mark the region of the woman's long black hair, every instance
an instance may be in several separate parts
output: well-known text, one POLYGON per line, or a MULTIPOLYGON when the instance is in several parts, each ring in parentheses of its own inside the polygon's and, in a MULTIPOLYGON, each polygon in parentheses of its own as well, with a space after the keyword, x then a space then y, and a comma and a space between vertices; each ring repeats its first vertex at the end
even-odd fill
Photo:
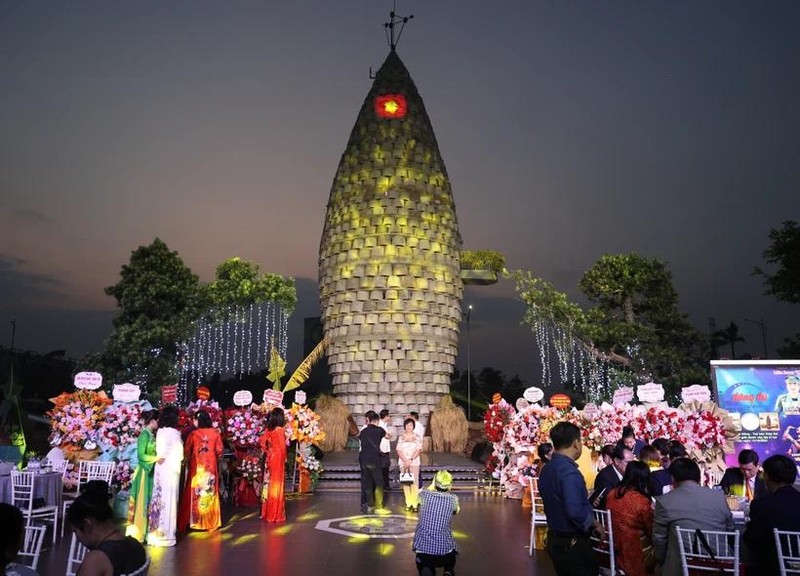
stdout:
POLYGON ((269 413, 267 423, 267 429, 273 430, 277 427, 285 426, 285 417, 283 409, 279 407, 276 407, 269 413))
POLYGON ((651 497, 650 489, 651 473, 647 464, 641 461, 634 461, 627 462, 625 473, 617 489, 617 496, 621 497, 631 490, 638 492, 647 498, 651 497))

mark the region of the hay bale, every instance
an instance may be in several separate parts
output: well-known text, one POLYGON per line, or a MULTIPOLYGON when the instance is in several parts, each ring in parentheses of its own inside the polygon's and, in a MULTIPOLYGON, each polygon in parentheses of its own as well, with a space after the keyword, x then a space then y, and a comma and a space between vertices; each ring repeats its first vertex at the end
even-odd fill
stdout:
POLYGON ((325 437, 319 446, 324 452, 343 451, 346 445, 349 433, 351 417, 349 411, 342 401, 329 395, 322 395, 316 400, 315 411, 320 417, 320 427, 325 433, 325 437))
POLYGON ((447 395, 442 397, 438 405, 431 413, 428 426, 432 439, 433 452, 465 453, 469 435, 467 418, 462 407, 454 405, 451 396, 447 395))

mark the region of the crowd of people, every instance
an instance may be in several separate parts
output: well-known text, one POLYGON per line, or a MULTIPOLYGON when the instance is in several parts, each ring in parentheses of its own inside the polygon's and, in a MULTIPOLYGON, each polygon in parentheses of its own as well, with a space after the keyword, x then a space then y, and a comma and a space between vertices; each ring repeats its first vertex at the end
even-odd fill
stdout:
POLYGON ((753 573, 768 576, 779 574, 773 529, 800 531, 800 493, 793 486, 797 476, 796 462, 784 455, 771 455, 760 468, 758 454, 749 448, 738 453, 738 466, 728 468, 717 486, 702 486, 700 465, 688 456, 683 445, 663 438, 647 445, 635 438, 628 426, 617 443, 603 447, 601 457, 604 466, 598 473, 590 494, 576 462, 582 453, 581 430, 574 423, 560 422, 549 431, 554 452, 540 471, 538 485, 548 525, 547 548, 558 575, 595 575, 599 573, 599 565, 590 541, 592 532, 604 538, 604 527, 595 520, 594 509, 610 510, 618 566, 629 576, 663 575, 672 576, 682 574, 680 555, 674 527, 704 531, 732 531, 736 529, 728 497, 749 510, 749 518, 742 537, 744 544, 743 561, 753 573))

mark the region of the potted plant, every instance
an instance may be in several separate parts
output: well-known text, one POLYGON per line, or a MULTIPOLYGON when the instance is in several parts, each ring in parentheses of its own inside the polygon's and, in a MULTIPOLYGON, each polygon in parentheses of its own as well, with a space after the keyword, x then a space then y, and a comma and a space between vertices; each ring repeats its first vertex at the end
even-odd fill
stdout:
POLYGON ((461 278, 464 284, 481 285, 487 285, 496 283, 498 274, 503 272, 505 268, 505 257, 499 252, 492 250, 485 250, 473 251, 463 250, 460 255, 461 278))

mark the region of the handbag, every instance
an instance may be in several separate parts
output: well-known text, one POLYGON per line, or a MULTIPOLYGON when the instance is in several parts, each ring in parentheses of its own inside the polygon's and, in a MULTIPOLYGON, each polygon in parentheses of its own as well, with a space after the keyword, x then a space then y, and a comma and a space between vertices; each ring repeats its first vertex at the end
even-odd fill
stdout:
MULTIPOLYGON (((727 574, 726 570, 726 563, 718 559, 714 553, 701 529, 697 528, 694 534, 695 538, 694 545, 696 548, 698 540, 704 550, 709 556, 711 560, 696 559, 692 561, 699 564, 704 564, 708 566, 708 568, 701 568, 703 571, 716 569, 717 574, 724 576, 727 574)), ((728 564, 727 566, 732 570, 732 565, 728 564)))
POLYGON ((402 484, 412 484, 414 483, 414 479, 413 475, 410 471, 406 470, 399 475, 399 482, 402 484))

